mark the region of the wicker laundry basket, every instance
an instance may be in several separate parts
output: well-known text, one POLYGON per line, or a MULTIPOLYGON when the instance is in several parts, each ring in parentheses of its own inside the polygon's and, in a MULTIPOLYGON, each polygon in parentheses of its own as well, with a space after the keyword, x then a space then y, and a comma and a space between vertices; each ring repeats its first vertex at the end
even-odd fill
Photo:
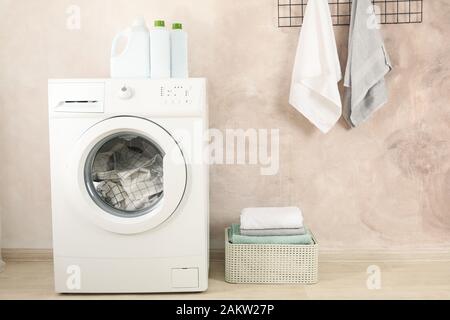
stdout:
POLYGON ((292 245, 252 244, 233 244, 229 242, 228 233, 228 228, 225 231, 225 281, 231 283, 276 284, 314 284, 318 282, 318 244, 313 235, 313 244, 309 245, 292 245))

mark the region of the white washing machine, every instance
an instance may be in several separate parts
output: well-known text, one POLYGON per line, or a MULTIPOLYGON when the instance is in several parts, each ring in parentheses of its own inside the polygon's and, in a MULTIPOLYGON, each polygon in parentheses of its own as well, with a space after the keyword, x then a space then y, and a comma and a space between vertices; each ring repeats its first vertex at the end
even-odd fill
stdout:
POLYGON ((55 287, 59 293, 116 293, 187 292, 206 291, 208 283, 209 221, 209 175, 207 161, 203 161, 208 141, 203 137, 208 125, 205 79, 167 80, 123 80, 101 79, 81 80, 49 80, 49 112, 55 287))

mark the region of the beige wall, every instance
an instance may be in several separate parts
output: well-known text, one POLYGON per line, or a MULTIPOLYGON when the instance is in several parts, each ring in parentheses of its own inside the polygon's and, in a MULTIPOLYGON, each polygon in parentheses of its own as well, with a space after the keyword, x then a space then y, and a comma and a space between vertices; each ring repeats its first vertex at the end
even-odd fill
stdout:
MULTIPOLYGON (((218 128, 281 128, 281 167, 279 176, 260 177, 258 167, 217 166, 212 168, 211 195, 211 233, 213 247, 222 247, 222 231, 225 226, 238 220, 240 209, 247 206, 297 205, 303 208, 306 219, 325 249, 393 249, 444 248, 450 246, 450 90, 450 6, 447 0, 425 1, 425 22, 421 24, 384 26, 382 30, 395 67, 389 79, 391 94, 390 103, 369 122, 358 129, 349 131, 341 121, 329 135, 323 135, 290 107, 287 102, 291 71, 299 29, 278 29, 275 25, 275 0, 269 0, 114 0, 38 0, 0 0, 0 129, 1 165, 0 207, 3 220, 3 246, 10 248, 51 248, 51 227, 47 114, 47 78, 62 77, 107 77, 109 73, 109 50, 113 35, 131 22, 136 15, 144 14, 148 21, 159 18, 184 21, 190 35, 191 65, 192 76, 207 76, 210 81, 211 126, 218 128), (65 9, 72 3, 81 6, 82 30, 67 31, 65 9)), ((347 27, 335 27, 341 59, 345 60, 347 27)))

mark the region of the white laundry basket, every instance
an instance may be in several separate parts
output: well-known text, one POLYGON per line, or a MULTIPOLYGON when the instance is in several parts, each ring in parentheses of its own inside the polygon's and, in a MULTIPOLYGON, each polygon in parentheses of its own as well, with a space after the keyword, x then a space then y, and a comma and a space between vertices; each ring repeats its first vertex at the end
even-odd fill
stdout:
POLYGON ((228 228, 225 231, 225 280, 230 283, 275 284, 314 284, 318 282, 318 244, 313 235, 313 244, 309 245, 284 245, 262 244, 233 244, 229 241, 228 234, 228 228))

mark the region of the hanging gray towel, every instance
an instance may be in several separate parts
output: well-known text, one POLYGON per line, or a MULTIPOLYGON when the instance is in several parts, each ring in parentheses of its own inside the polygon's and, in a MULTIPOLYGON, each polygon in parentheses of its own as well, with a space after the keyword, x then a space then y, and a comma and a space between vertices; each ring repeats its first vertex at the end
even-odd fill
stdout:
POLYGON ((354 0, 352 6, 349 40, 348 58, 344 85, 346 86, 344 106, 343 114, 346 120, 353 128, 365 121, 388 101, 388 95, 385 81, 385 77, 392 69, 389 57, 385 48, 383 40, 379 31, 379 26, 376 22, 374 8, 370 0, 354 0))

